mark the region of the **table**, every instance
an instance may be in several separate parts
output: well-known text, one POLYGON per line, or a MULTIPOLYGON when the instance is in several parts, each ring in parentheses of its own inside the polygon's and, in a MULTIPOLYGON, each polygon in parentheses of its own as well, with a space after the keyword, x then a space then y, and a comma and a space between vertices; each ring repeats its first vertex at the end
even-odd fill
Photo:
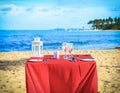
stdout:
POLYGON ((45 55, 43 59, 47 59, 49 61, 45 62, 41 61, 41 60, 37 62, 29 62, 30 59, 36 59, 35 57, 31 57, 25 64, 26 80, 26 85, 27 93, 97 93, 98 91, 98 79, 97 74, 96 63, 93 59, 93 61, 83 61, 79 59, 82 58, 91 58, 91 55, 74 55, 75 57, 75 62, 70 61, 68 60, 64 60, 62 56, 60 56, 60 59, 53 59, 51 55, 45 55))

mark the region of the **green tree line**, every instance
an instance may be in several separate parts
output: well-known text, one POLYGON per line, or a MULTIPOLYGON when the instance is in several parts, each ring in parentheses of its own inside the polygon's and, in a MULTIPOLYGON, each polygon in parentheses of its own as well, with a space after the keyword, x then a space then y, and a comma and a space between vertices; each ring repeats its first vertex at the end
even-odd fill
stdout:
POLYGON ((91 20, 87 23, 90 24, 92 24, 92 29, 97 29, 110 30, 120 30, 120 18, 115 17, 115 18, 108 17, 110 18, 102 19, 97 19, 91 20))

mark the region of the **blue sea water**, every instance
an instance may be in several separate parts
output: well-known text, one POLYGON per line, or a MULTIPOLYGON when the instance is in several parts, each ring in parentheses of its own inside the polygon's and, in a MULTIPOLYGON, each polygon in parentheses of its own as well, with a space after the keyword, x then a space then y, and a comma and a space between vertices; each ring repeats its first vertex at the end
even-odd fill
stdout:
POLYGON ((70 31, 66 30, 0 30, 0 52, 4 52, 19 51, 30 51, 32 50, 31 45, 32 47, 32 41, 33 41, 35 37, 40 37, 43 42, 44 42, 43 47, 44 50, 61 50, 62 43, 65 42, 70 42, 74 44, 74 49, 84 50, 87 49, 113 49, 118 46, 120 46, 120 31, 101 31, 97 32, 89 31, 80 31, 74 30, 70 31))

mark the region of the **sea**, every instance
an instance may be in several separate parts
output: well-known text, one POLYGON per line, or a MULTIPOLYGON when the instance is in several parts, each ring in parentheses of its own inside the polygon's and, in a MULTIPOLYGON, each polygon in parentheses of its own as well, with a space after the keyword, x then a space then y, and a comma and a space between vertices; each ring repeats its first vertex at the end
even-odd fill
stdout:
POLYGON ((73 43, 75 51, 76 50, 81 50, 98 49, 114 49, 116 47, 120 46, 120 31, 106 31, 100 30, 102 31, 95 31, 77 30, 0 30, 0 52, 5 52, 22 51, 31 51, 32 49, 32 42, 36 37, 40 37, 41 41, 43 41, 43 50, 62 50, 62 45, 64 42, 73 43))

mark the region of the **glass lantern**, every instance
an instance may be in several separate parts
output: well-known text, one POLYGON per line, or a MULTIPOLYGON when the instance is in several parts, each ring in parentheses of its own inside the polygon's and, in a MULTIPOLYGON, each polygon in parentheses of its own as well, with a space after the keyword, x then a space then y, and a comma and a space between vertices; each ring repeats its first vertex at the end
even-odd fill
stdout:
POLYGON ((41 39, 38 37, 39 38, 34 38, 34 41, 32 43, 32 57, 43 57, 43 42, 39 40, 41 39))

